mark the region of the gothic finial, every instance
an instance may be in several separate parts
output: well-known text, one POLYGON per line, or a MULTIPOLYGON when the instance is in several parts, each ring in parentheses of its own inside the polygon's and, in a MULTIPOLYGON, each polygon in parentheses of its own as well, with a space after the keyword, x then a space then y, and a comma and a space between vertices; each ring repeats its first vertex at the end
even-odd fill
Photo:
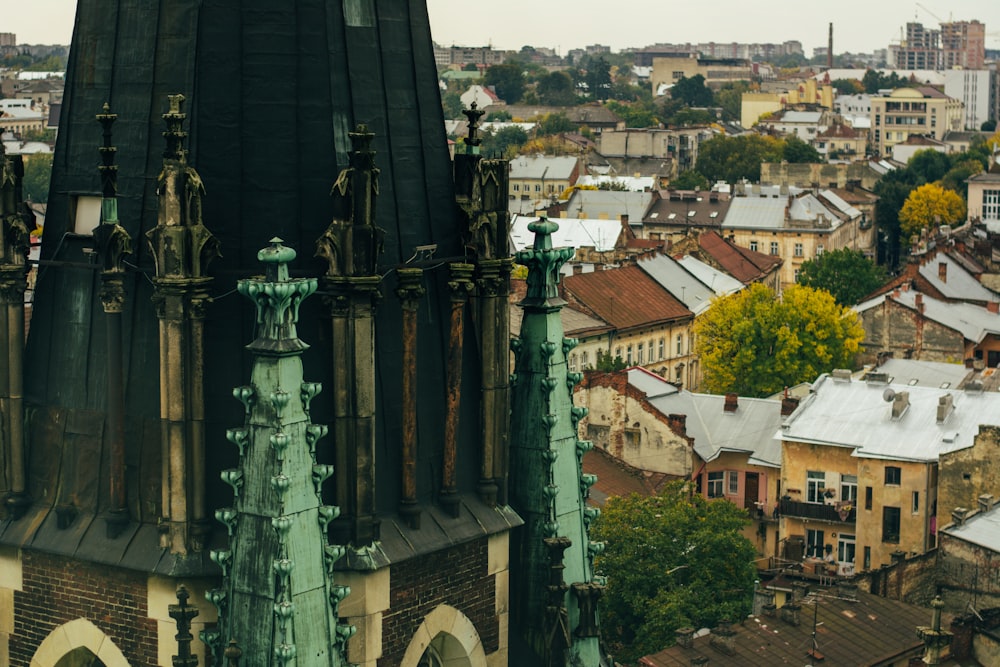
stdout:
POLYGON ((173 667, 198 667, 198 658, 191 653, 191 642, 194 638, 190 632, 192 619, 199 615, 199 610, 195 607, 188 605, 189 594, 183 583, 178 589, 176 593, 178 604, 169 606, 168 611, 169 615, 175 620, 177 627, 176 639, 178 644, 178 654, 173 656, 172 663, 173 667))
POLYGON ((270 246, 259 251, 257 259, 266 265, 266 274, 263 280, 258 278, 238 281, 238 289, 241 294, 254 301, 257 307, 258 337, 247 348, 258 353, 282 355, 301 352, 309 347, 297 337, 296 326, 300 302, 316 291, 318 286, 316 278, 294 279, 289 278, 288 265, 297 256, 294 250, 282 245, 282 239, 274 237, 270 246))
POLYGON ((528 229, 536 234, 533 247, 517 253, 517 262, 528 266, 527 287, 526 298, 521 302, 525 305, 540 305, 558 299, 559 268, 575 254, 573 248, 553 248, 551 235, 560 228, 558 224, 541 216, 537 221, 530 223, 528 229))
POLYGON ((99 149, 103 163, 98 167, 101 177, 103 198, 112 198, 116 196, 117 190, 117 166, 115 160, 117 148, 112 145, 112 128, 117 118, 117 114, 111 113, 109 103, 103 104, 103 113, 97 114, 96 119, 101 123, 103 130, 103 144, 99 149))
POLYGON ((375 153, 371 148, 371 144, 375 136, 365 124, 358 124, 355 131, 349 133, 349 137, 352 143, 351 166, 356 169, 367 170, 374 168, 374 159, 375 153))
POLYGON ((184 139, 188 136, 183 129, 183 125, 186 115, 181 109, 186 98, 183 94, 168 95, 169 105, 169 111, 162 116, 168 128, 163 134, 167 142, 167 147, 163 155, 164 158, 182 161, 186 160, 186 152, 183 146, 184 139))
POLYGON ((231 639, 223 654, 228 663, 227 667, 239 667, 239 662, 242 655, 242 651, 239 647, 235 639, 231 639))
POLYGON ((474 100, 469 108, 462 111, 468 120, 468 135, 465 141, 466 146, 472 147, 476 151, 481 143, 481 139, 477 136, 479 119, 485 114, 484 110, 479 109, 477 104, 474 100))

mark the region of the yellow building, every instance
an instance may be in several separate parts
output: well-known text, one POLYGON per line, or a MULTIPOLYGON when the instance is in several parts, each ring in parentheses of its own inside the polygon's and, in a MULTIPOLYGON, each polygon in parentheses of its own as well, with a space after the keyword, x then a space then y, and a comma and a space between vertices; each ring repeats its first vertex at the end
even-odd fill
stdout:
POLYGON ((812 392, 782 425, 781 530, 785 556, 793 560, 801 558, 817 571, 842 574, 875 569, 900 557, 921 554, 935 546, 938 511, 938 459, 977 447, 977 433, 983 423, 1000 422, 1000 393, 892 383, 883 375, 872 375, 868 381, 853 381, 847 371, 837 371, 823 376, 814 384, 812 392))
POLYGON ((814 194, 810 191, 800 191, 793 195, 786 186, 750 186, 739 184, 722 226, 722 235, 739 245, 754 251, 780 257, 783 261, 780 280, 782 289, 796 282, 801 264, 827 251, 845 248, 861 251, 869 255, 874 253, 875 236, 871 233, 872 221, 859 210, 828 189, 814 194))
POLYGON ((911 135, 925 135, 941 141, 948 131, 959 131, 963 129, 963 105, 961 101, 951 98, 933 87, 901 88, 892 91, 889 96, 871 98, 871 148, 876 155, 888 155, 895 144, 905 141, 911 135))
POLYGON ((706 87, 719 88, 723 84, 738 81, 751 81, 753 74, 751 63, 748 59, 730 59, 704 58, 695 53, 677 53, 653 58, 652 70, 650 80, 654 97, 663 94, 665 87, 675 85, 681 78, 691 78, 699 74, 704 77, 706 87))
POLYGON ((746 128, 752 128, 762 116, 782 109, 799 105, 817 105, 826 109, 832 109, 835 93, 831 84, 819 84, 816 79, 810 78, 796 84, 777 90, 743 93, 741 100, 741 125, 746 128))

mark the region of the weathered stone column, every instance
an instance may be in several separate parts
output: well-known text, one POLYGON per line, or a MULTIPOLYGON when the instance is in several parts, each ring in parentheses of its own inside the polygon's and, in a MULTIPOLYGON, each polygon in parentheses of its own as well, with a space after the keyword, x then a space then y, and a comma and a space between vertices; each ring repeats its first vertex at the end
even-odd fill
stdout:
POLYGON ((348 545, 348 564, 364 566, 366 550, 380 535, 375 506, 375 310, 379 298, 382 279, 376 268, 382 249, 383 231, 374 224, 379 172, 374 163, 375 154, 370 147, 374 135, 361 124, 350 136, 353 146, 349 166, 340 172, 332 190, 334 217, 329 227, 317 243, 316 255, 328 262, 327 273, 320 279, 320 288, 330 309, 334 418, 332 426, 336 469, 335 498, 342 511, 342 516, 331 524, 334 542, 348 545))
POLYGON ((132 239, 118 221, 116 148, 112 144, 112 127, 117 118, 106 102, 102 113, 96 116, 102 126, 104 143, 100 148, 102 163, 99 167, 102 183, 102 201, 101 224, 93 231, 95 246, 102 265, 100 298, 106 316, 108 361, 107 370, 107 405, 108 437, 110 446, 109 461, 109 501, 107 519, 107 535, 112 538, 117 537, 128 521, 125 478, 124 395, 122 361, 122 313, 125 295, 123 257, 132 252, 132 239))
POLYGON ((447 371, 448 377, 447 412, 446 416, 440 502, 446 511, 453 517, 457 517, 459 512, 456 473, 457 443, 461 397, 465 306, 473 286, 471 278, 475 266, 469 264, 455 263, 450 266, 451 276, 448 284, 451 291, 451 312, 447 371))
POLYGON ((401 383, 402 399, 402 476, 400 514, 410 527, 416 529, 420 527, 420 510, 417 500, 416 464, 417 450, 416 416, 417 412, 417 312, 425 290, 422 285, 423 270, 418 268, 401 268, 397 270, 398 284, 396 292, 402 303, 403 321, 402 379, 401 383))
POLYGON ((159 181, 159 213, 157 226, 146 234, 156 265, 153 300, 160 323, 160 391, 162 454, 162 496, 161 545, 178 554, 201 549, 205 529, 206 509, 204 505, 204 422, 203 387, 204 363, 202 321, 212 278, 206 275, 207 266, 219 253, 218 242, 203 224, 201 202, 205 190, 197 171, 187 163, 183 141, 187 135, 182 128, 186 116, 181 110, 183 95, 171 95, 169 112, 165 114, 167 148, 159 181))
POLYGON ((5 496, 6 508, 12 518, 21 518, 29 502, 26 485, 25 444, 23 394, 23 364, 25 328, 24 297, 27 285, 29 238, 30 231, 21 212, 21 181, 23 166, 20 156, 8 157, 0 145, 0 465, 3 469, 0 479, 0 490, 5 496))

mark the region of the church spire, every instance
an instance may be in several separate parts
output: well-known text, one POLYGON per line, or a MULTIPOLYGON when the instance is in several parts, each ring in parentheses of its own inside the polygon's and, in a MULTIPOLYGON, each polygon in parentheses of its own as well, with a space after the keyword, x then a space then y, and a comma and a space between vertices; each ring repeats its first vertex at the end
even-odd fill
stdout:
POLYGON ((551 236, 559 225, 543 218, 528 226, 535 234, 534 246, 517 254, 517 261, 528 266, 527 296, 520 304, 524 311, 520 335, 511 343, 516 356, 516 370, 512 380, 510 503, 526 522, 512 554, 512 657, 537 664, 599 666, 600 660, 596 603, 602 589, 593 576, 593 557, 603 549, 603 544, 589 541, 588 528, 598 510, 586 506, 587 493, 597 477, 582 473, 582 456, 593 444, 577 439, 577 424, 587 409, 573 406, 572 392, 582 375, 568 372, 566 357, 578 342, 564 337, 559 313, 565 302, 559 297, 558 284, 561 266, 574 255, 571 248, 553 248, 551 236))

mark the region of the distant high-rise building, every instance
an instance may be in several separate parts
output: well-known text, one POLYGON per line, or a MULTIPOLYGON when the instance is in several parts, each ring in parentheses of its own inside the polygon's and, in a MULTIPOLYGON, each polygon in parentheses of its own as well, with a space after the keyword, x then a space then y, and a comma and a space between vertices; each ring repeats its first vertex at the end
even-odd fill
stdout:
POLYGON ((983 68, 985 57, 985 25, 976 19, 972 21, 955 21, 941 24, 941 61, 939 66, 943 69, 951 69, 957 67, 974 70, 983 68))
POLYGON ((0 47, 11 47, 16 46, 17 42, 15 33, 0 33, 0 47))

